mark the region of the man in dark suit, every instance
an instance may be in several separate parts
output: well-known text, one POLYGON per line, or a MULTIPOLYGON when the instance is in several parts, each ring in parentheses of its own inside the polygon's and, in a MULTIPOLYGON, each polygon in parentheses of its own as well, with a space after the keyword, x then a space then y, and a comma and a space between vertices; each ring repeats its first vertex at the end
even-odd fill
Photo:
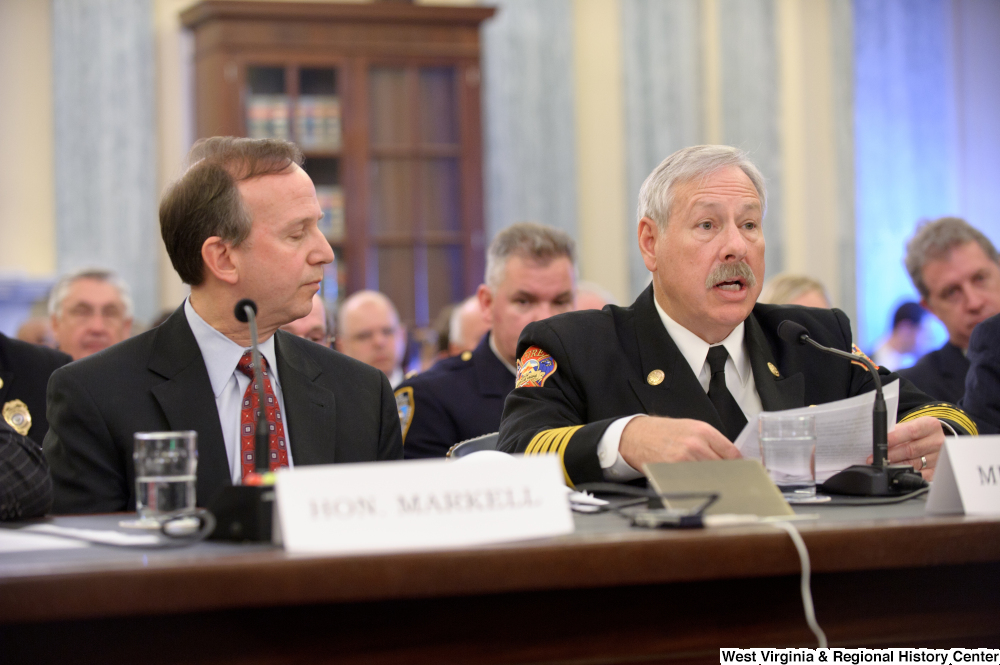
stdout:
POLYGON ((970 366, 966 379, 966 391, 960 406, 981 424, 984 432, 1000 433, 1000 313, 978 324, 971 335, 968 351, 970 366))
POLYGON ((72 360, 68 355, 48 348, 8 338, 0 332, 0 404, 3 408, 0 423, 0 519, 18 519, 42 515, 47 511, 52 502, 51 482, 47 465, 41 449, 41 443, 48 429, 45 396, 46 386, 51 373, 72 360))
POLYGON ((478 289, 479 304, 492 330, 483 336, 475 349, 440 361, 431 369, 402 383, 395 393, 404 439, 404 456, 408 458, 443 457, 454 443, 498 431, 505 398, 514 386, 517 339, 526 324, 573 309, 574 299, 574 244, 568 234, 553 228, 531 223, 519 223, 504 229, 492 241, 487 254, 485 281, 478 289))
POLYGON ((943 322, 949 334, 949 340, 944 346, 923 356, 913 367, 898 371, 900 375, 910 380, 920 389, 936 399, 957 403, 964 395, 969 362, 965 354, 973 330, 979 323, 1000 312, 1000 256, 990 240, 963 219, 946 217, 922 224, 908 243, 905 264, 915 287, 921 295, 921 304, 943 322))
MULTIPOLYGON (((750 418, 762 412, 842 399, 874 388, 868 371, 857 364, 821 355, 817 350, 780 341, 775 329, 786 318, 803 324, 820 343, 851 351, 850 325, 842 312, 791 306, 756 305, 764 275, 764 240, 762 228, 766 199, 762 175, 741 151, 724 146, 695 146, 670 155, 647 179, 640 190, 638 241, 644 263, 652 274, 652 285, 629 307, 564 314, 526 327, 520 339, 517 385, 506 401, 500 432, 500 447, 510 452, 559 455, 568 483, 640 478, 643 463, 739 458, 740 453, 732 443, 750 418)), ((909 462, 930 478, 944 439, 942 420, 958 432, 975 432, 975 425, 955 406, 935 403, 906 382, 901 387, 898 425, 889 436, 889 462, 909 462)))
POLYGON ((191 296, 159 327, 54 372, 48 394, 50 431, 44 445, 54 479, 54 513, 123 511, 135 509, 133 436, 136 431, 195 430, 198 434, 197 498, 203 506, 224 486, 245 480, 254 468, 253 438, 258 405, 252 389, 248 327, 233 316, 234 305, 244 297, 255 300, 267 397, 270 468, 311 464, 370 461, 401 458, 400 429, 388 380, 379 371, 278 328, 309 313, 326 264, 334 257, 317 224, 322 214, 311 180, 299 166, 303 158, 297 147, 285 141, 215 138, 197 143, 191 154, 192 166, 165 194, 160 207, 161 232, 174 268, 191 288, 191 296))

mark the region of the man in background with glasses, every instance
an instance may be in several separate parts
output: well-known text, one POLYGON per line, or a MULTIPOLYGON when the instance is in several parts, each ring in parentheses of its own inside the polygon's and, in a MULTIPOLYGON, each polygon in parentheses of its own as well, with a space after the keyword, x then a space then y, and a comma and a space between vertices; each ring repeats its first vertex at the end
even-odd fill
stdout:
POLYGON ((100 269, 84 269, 65 276, 59 280, 50 293, 49 306, 52 327, 58 348, 76 360, 86 357, 130 337, 132 326, 132 301, 127 284, 111 271, 100 269))

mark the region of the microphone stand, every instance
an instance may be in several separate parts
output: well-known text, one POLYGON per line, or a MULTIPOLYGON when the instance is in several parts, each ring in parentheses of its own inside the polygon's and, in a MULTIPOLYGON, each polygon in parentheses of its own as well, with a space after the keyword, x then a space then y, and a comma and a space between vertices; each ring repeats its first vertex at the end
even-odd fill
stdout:
POLYGON ((209 538, 215 540, 266 542, 272 541, 273 513, 275 496, 273 481, 264 474, 269 474, 269 433, 265 410, 265 397, 263 369, 258 344, 258 333, 255 315, 258 307, 252 300, 244 299, 237 303, 234 314, 239 321, 249 324, 251 339, 251 355, 254 371, 252 382, 256 383, 259 406, 255 430, 255 471, 247 475, 243 484, 223 487, 207 504, 209 510, 216 516, 216 526, 209 538))
POLYGON ((868 358, 819 344, 809 336, 807 328, 786 319, 778 327, 778 335, 784 340, 800 344, 808 344, 821 351, 863 364, 869 371, 875 384, 875 396, 872 425, 873 441, 873 463, 869 465, 853 465, 835 474, 816 488, 824 493, 874 497, 885 496, 896 496, 913 491, 927 485, 926 481, 909 464, 890 465, 888 459, 888 415, 883 393, 881 379, 876 367, 868 358))

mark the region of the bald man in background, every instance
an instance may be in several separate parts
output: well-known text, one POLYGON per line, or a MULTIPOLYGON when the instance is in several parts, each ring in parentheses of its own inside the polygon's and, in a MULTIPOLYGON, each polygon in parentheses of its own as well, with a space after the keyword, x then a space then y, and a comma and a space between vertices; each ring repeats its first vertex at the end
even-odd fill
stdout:
POLYGON ((388 377, 393 389, 403 381, 402 361, 405 349, 406 335, 395 307, 388 297, 378 291, 367 290, 357 292, 346 299, 338 309, 335 348, 342 353, 381 370, 388 377))

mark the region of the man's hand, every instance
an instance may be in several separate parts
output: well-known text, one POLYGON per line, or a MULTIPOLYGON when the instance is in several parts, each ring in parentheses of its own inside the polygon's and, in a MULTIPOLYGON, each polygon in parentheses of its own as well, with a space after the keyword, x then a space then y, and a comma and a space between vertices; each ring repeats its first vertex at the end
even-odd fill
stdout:
MULTIPOLYGON (((932 480, 940 449, 944 442, 944 432, 940 421, 933 417, 926 416, 904 423, 897 424, 895 429, 888 433, 888 459, 891 464, 902 463, 909 464, 919 471, 926 480, 932 480), (923 462, 922 458, 926 459, 926 466, 923 462)), ((874 460, 869 455, 868 464, 874 460)))
POLYGON ((739 459, 741 455, 737 448, 722 434, 709 424, 698 420, 643 416, 631 420, 623 431, 618 451, 624 460, 635 469, 641 470, 644 463, 732 459, 739 459))

